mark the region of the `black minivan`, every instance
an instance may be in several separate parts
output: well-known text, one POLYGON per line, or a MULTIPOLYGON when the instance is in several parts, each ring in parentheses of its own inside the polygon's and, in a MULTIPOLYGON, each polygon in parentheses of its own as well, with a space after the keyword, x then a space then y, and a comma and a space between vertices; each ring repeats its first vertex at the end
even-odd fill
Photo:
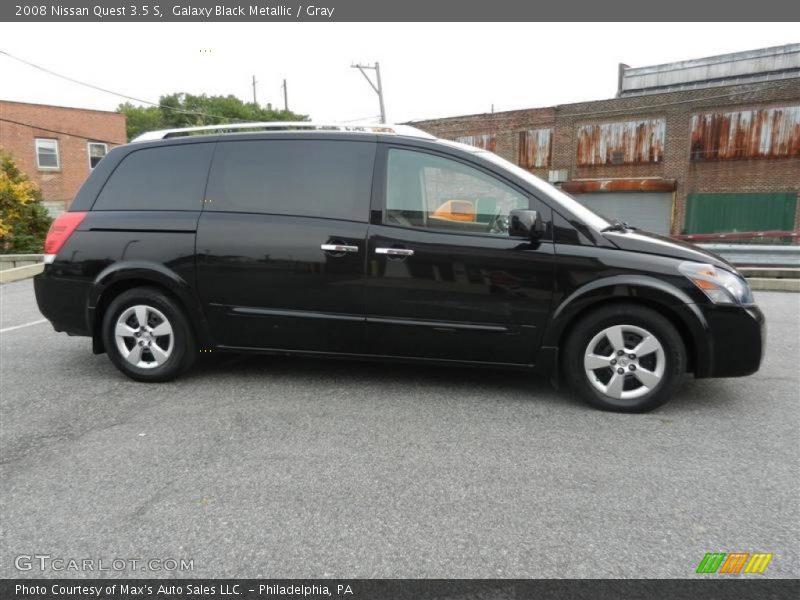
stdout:
POLYGON ((107 352, 112 362, 130 378, 147 382, 171 380, 189 368, 199 352, 228 351, 381 359, 527 369, 567 383, 599 409, 633 412, 651 410, 669 399, 687 371, 698 377, 744 376, 758 370, 764 349, 764 319, 744 278, 728 262, 697 247, 654 235, 597 215, 561 191, 490 152, 443 140, 406 126, 356 127, 274 123, 216 126, 154 132, 111 151, 92 172, 67 211, 54 222, 46 241, 45 271, 34 280, 38 306, 57 331, 92 337, 94 353, 107 352))

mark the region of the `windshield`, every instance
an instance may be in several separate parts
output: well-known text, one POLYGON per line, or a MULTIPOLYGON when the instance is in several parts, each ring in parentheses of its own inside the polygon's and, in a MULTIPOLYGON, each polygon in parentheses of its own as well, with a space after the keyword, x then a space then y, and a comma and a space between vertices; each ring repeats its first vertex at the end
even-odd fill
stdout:
POLYGON ((505 159, 491 152, 479 151, 476 154, 512 172, 563 206, 589 226, 599 230, 612 225, 610 221, 578 202, 573 197, 505 159))

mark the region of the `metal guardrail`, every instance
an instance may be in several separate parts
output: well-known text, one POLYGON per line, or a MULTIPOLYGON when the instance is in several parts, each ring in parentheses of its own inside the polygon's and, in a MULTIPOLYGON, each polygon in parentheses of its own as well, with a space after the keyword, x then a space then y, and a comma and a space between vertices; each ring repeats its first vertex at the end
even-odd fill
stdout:
POLYGON ((29 278, 43 271, 44 266, 43 262, 44 258, 44 254, 0 254, 0 283, 7 283, 29 278))
POLYGON ((0 270, 4 270, 37 264, 44 261, 44 254, 0 254, 0 270))
POLYGON ((699 246, 721 256, 735 265, 740 266, 800 267, 800 246, 788 246, 745 244, 696 244, 699 246))
POLYGON ((775 239, 779 238, 796 240, 800 235, 799 231, 775 230, 768 230, 766 231, 745 231, 709 233, 683 234, 672 235, 671 237, 678 239, 695 243, 710 242, 721 242, 731 240, 775 239))

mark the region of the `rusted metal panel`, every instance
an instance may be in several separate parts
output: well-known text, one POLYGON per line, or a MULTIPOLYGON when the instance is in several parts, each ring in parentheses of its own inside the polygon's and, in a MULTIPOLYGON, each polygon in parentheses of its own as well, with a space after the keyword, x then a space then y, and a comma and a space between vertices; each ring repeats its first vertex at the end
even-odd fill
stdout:
POLYGON ((525 168, 548 168, 551 164, 553 130, 550 128, 534 129, 520 132, 519 137, 519 141, 518 164, 525 168))
POLYGON ((587 180, 575 180, 564 182, 561 187, 565 191, 571 193, 616 192, 669 192, 674 191, 677 187, 677 181, 673 179, 650 178, 646 179, 609 179, 587 180))
POLYGON ((800 105, 719 113, 710 113, 694 115, 691 122, 691 157, 693 161, 757 158, 779 158, 800 156, 800 105))
POLYGON ((660 162, 663 157, 666 124, 663 118, 581 125, 577 129, 577 162, 579 166, 596 165, 655 163, 660 162))
POLYGON ((492 133, 487 133, 485 134, 480 134, 456 137, 454 141, 473 146, 494 152, 496 151, 496 136, 492 133))

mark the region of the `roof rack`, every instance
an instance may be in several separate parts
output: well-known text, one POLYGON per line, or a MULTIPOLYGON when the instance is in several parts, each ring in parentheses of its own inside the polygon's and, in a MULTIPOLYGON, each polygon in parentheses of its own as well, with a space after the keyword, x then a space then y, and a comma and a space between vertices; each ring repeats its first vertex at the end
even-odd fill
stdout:
POLYGON ((133 139, 132 142, 142 142, 159 140, 176 137, 244 132, 295 130, 306 131, 328 131, 358 133, 392 134, 429 139, 436 139, 435 137, 419 129, 405 125, 390 125, 386 124, 358 125, 328 123, 277 121, 269 122, 237 123, 160 130, 144 133, 133 139))

